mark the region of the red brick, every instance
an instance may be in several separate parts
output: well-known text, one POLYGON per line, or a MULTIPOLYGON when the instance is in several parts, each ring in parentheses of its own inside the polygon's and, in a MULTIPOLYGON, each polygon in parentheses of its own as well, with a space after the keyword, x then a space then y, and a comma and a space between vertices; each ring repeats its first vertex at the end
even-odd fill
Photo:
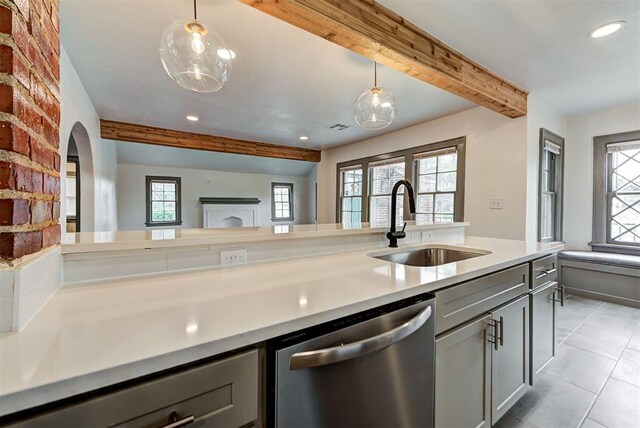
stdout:
POLYGON ((43 185, 44 177, 43 179, 44 174, 41 172, 37 171, 33 171, 32 174, 32 192, 39 193, 43 193, 43 185))
POLYGON ((0 122, 0 149, 20 153, 26 156, 29 156, 30 148, 30 138, 27 132, 15 125, 8 122, 0 122))
POLYGON ((54 245, 58 244, 60 242, 61 234, 61 230, 59 224, 56 224, 43 229, 42 232, 42 247, 45 248, 54 245))
POLYGON ((31 200, 30 206, 31 216, 30 223, 36 225, 34 224, 39 224, 51 219, 52 213, 51 201, 31 200))
POLYGON ((53 201, 52 206, 52 219, 57 220, 60 218, 60 201, 53 201))
POLYGON ((47 194, 56 195, 60 195, 60 178, 52 176, 48 174, 44 173, 43 176, 43 193, 47 194))
POLYGON ((54 152, 48 148, 32 139, 31 144, 31 159, 35 162, 44 167, 50 169, 54 169, 54 152))
POLYGON ((2 199, 0 202, 0 225, 6 226, 7 225, 19 225, 29 223, 29 201, 24 199, 17 199, 13 200, 9 199, 2 199))
POLYGON ((30 70, 24 61, 11 46, 4 45, 0 45, 0 72, 2 72, 13 75, 27 90, 30 88, 30 70))
POLYGON ((43 231, 35 231, 31 232, 10 232, 0 233, 0 258, 7 259, 13 259, 21 257, 25 255, 37 252, 42 248, 43 235, 43 231))
POLYGON ((60 170, 61 157, 57 152, 53 154, 54 158, 54 170, 59 172, 60 170))
POLYGON ((59 133, 53 126, 49 121, 44 121, 42 124, 42 133, 46 141, 53 146, 57 148, 59 147, 59 133))
POLYGON ((33 172, 30 168, 14 163, 0 162, 0 189, 9 189, 18 191, 33 192, 32 173, 33 172))

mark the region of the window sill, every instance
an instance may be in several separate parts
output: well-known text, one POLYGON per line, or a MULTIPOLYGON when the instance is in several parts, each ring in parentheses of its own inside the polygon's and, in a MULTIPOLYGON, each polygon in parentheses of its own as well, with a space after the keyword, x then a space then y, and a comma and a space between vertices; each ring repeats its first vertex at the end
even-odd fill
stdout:
POLYGON ((271 221, 274 222, 293 222, 294 220, 294 218, 272 218, 271 221))
POLYGON ((182 225, 182 221, 177 221, 175 222, 152 222, 154 223, 147 222, 145 223, 146 227, 150 227, 169 226, 178 226, 182 225))
POLYGON ((601 252, 623 254, 640 256, 640 246, 603 243, 598 243, 590 242, 588 245, 591 247, 592 251, 597 251, 601 252))

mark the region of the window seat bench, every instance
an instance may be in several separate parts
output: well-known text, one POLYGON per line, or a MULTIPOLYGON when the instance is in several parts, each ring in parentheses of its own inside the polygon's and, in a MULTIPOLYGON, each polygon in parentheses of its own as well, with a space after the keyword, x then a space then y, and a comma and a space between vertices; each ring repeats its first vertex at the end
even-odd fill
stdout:
POLYGON ((569 294, 580 295, 630 306, 640 308, 640 256, 590 251, 563 251, 558 255, 559 273, 559 280, 569 294))

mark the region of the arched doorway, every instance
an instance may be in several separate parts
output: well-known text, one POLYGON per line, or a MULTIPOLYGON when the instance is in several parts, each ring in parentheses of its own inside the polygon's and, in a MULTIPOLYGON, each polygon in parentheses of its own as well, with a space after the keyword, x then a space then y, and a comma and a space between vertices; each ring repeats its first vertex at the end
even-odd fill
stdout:
POLYGON ((66 163, 64 197, 67 232, 94 231, 95 225, 94 198, 94 179, 93 156, 88 132, 82 123, 76 121, 69 136, 66 163))

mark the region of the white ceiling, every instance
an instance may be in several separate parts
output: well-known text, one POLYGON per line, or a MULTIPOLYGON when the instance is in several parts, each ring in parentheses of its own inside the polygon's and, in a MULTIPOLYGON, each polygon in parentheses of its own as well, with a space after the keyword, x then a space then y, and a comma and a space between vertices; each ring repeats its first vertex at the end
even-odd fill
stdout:
MULTIPOLYGON (((398 115, 393 125, 382 131, 366 131, 357 127, 352 115, 352 103, 360 92, 372 85, 372 63, 367 59, 233 0, 199 0, 199 19, 216 29, 237 53, 230 81, 221 91, 211 94, 197 94, 182 89, 167 77, 160 63, 158 49, 159 37, 165 27, 176 18, 190 18, 192 2, 187 0, 61 0, 62 41, 101 118, 273 143, 322 148, 348 143, 395 130, 473 107, 472 103, 386 67, 379 67, 379 84, 392 90, 398 98, 398 115), (346 130, 339 131, 327 129, 338 122, 352 126, 346 130), (192 124, 184 119, 187 114, 197 114, 201 121, 192 124), (298 141, 298 135, 311 136, 308 142, 298 141)), ((381 0, 382 3, 468 56, 532 92, 539 98, 566 114, 582 113, 640 99, 640 1, 580 0, 381 0), (586 34, 597 25, 617 19, 627 20, 627 26, 619 33, 597 40, 587 38, 586 34)))
POLYGON ((640 1, 592 0, 377 0, 382 4, 392 9, 450 46, 528 90, 541 100, 567 115, 581 114, 640 100, 640 1), (608 37, 593 40, 586 35, 597 26, 622 19, 628 23, 622 30, 608 37))
POLYGON ((297 161, 280 159, 193 150, 136 143, 120 142, 115 142, 118 163, 195 169, 248 173, 297 176, 308 176, 317 163, 311 162, 297 161))
MULTIPOLYGON (((101 118, 272 143, 317 148, 323 148, 360 140, 382 132, 359 129, 353 118, 352 107, 357 95, 373 85, 373 63, 367 59, 234 0, 199 0, 198 18, 215 28, 238 55, 233 64, 231 79, 223 89, 213 94, 199 94, 182 89, 167 76, 160 62, 158 47, 161 33, 174 19, 192 17, 192 2, 188 0, 61 0, 61 30, 62 42, 101 118), (328 129, 337 122, 352 126, 342 131, 328 129), (186 114, 197 114, 201 119, 196 123, 186 122, 186 114), (303 134, 311 137, 309 142, 299 142, 298 137, 303 134)), ((473 107, 471 103, 390 68, 378 67, 379 85, 392 89, 399 101, 398 114, 394 123, 383 132, 388 132, 473 107)))

